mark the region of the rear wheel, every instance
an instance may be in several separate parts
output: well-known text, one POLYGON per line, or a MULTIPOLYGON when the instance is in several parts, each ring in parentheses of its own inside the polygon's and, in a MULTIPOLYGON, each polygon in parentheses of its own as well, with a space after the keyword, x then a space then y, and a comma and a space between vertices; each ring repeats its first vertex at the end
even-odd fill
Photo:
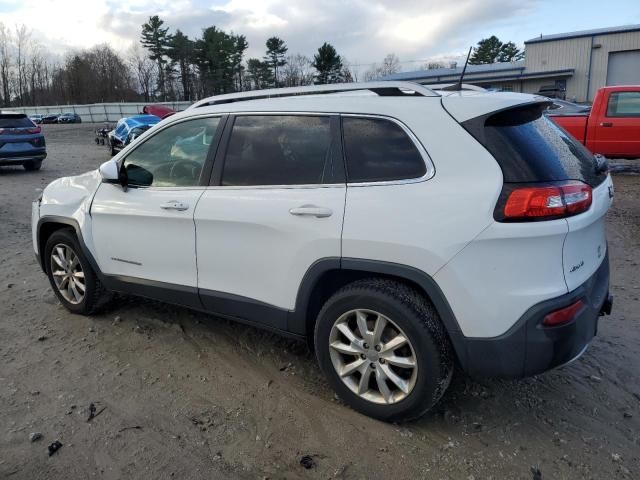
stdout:
POLYGON ((73 231, 64 229, 54 232, 49 238, 46 243, 43 260, 46 266, 48 278, 56 296, 69 311, 80 314, 89 315, 94 313, 106 304, 112 296, 101 284, 83 253, 73 231))
POLYGON ((330 383, 343 400, 359 412, 384 421, 400 421, 416 418, 427 412, 441 397, 448 386, 453 372, 453 357, 449 339, 436 311, 427 299, 418 292, 404 284, 384 279, 371 279, 355 282, 338 291, 324 305, 318 317, 315 332, 315 343, 317 358, 330 383))
POLYGON ((25 162, 23 165, 24 169, 28 171, 35 171, 40 170, 42 164, 42 160, 31 160, 33 161, 25 162))

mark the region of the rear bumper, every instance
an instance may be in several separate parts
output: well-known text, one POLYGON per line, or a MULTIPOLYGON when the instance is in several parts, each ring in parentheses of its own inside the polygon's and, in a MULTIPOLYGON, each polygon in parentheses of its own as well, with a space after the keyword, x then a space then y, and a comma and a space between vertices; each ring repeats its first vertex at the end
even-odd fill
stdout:
POLYGON ((17 154, 7 155, 0 154, 0 166, 19 165, 29 161, 40 161, 44 160, 47 156, 46 151, 33 151, 35 152, 21 153, 17 154))
POLYGON ((534 375, 568 363, 577 358, 585 351, 596 334, 599 315, 611 313, 612 299, 609 294, 609 260, 607 254, 597 271, 584 283, 568 294, 542 302, 530 308, 509 331, 499 337, 489 338, 465 338, 463 352, 459 353, 459 359, 464 370, 470 375, 492 377, 520 378, 534 375), (542 326, 543 319, 549 313, 574 303, 579 299, 583 300, 585 306, 572 322, 564 325, 551 328, 542 326))

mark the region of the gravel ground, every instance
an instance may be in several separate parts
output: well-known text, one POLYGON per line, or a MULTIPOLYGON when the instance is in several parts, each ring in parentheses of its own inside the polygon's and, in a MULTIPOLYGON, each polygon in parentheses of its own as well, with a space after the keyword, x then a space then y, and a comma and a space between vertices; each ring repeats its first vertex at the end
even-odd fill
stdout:
POLYGON ((414 423, 399 425, 384 424, 355 413, 334 397, 305 345, 207 315, 136 298, 120 297, 109 312, 90 318, 68 314, 56 300, 32 253, 29 206, 38 189, 56 178, 93 169, 109 158, 106 148, 93 145, 92 125, 44 125, 50 153, 40 172, 26 172, 21 168, 0 168, 0 412, 0 478, 40 479, 101 478, 173 478, 326 479, 421 478, 500 479, 639 478, 640 466, 640 175, 615 176, 616 200, 608 218, 614 314, 601 320, 599 334, 586 354, 570 366, 522 381, 472 380, 458 373, 447 395, 433 413, 414 423), (50 457, 46 447, 58 439, 63 446, 50 457), (310 456, 307 470, 299 462, 304 455, 310 456), (92 403, 96 416, 88 422, 92 403), (40 433, 43 438, 31 440, 32 433, 40 433))

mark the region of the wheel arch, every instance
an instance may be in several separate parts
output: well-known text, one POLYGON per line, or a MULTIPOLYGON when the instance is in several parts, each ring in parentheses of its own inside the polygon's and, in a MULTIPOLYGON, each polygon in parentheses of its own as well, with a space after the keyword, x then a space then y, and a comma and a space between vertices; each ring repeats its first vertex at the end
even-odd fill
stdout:
POLYGON ((79 224, 75 219, 65 217, 48 215, 40 218, 37 225, 38 261, 44 273, 47 274, 46 263, 43 258, 45 246, 48 239, 55 232, 64 229, 71 229, 75 234, 81 249, 94 271, 98 271, 93 257, 86 246, 83 239, 79 224))
POLYGON ((433 278, 426 273, 413 267, 389 262, 351 258, 326 258, 318 261, 311 266, 305 275, 298 292, 295 309, 288 323, 288 330, 306 336, 312 345, 313 339, 313 333, 317 316, 325 301, 334 293, 348 283, 365 278, 382 277, 397 281, 410 286, 424 295, 429 299, 438 313, 451 340, 458 359, 463 358, 465 350, 463 336, 454 314, 443 292, 433 278))

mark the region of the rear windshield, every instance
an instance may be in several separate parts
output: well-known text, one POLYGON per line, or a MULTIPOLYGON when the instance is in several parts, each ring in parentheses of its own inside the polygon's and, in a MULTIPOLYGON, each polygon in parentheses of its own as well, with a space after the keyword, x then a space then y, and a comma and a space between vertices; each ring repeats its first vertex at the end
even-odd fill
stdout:
POLYGON ((0 115, 0 128, 27 128, 35 126, 30 119, 23 115, 0 115))
POLYGON ((532 105, 526 105, 471 119, 462 124, 496 159, 502 170, 505 183, 548 182, 571 180, 580 180, 595 187, 606 178, 606 174, 597 172, 594 156, 581 144, 542 114, 549 104, 544 102, 532 105))

